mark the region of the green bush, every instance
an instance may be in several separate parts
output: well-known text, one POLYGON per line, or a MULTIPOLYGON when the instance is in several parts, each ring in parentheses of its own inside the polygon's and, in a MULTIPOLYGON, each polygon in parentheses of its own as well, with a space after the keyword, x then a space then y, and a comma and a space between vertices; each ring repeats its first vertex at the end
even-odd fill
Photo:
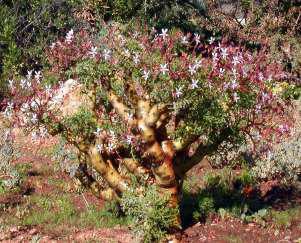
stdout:
POLYGON ((245 217, 252 215, 265 206, 264 202, 260 198, 254 191, 255 195, 246 195, 243 188, 254 185, 254 180, 250 172, 246 170, 237 176, 232 176, 231 171, 223 169, 220 173, 214 174, 209 173, 205 177, 205 187, 196 194, 194 202, 192 205, 193 210, 192 215, 194 220, 199 220, 204 221, 209 214, 219 212, 223 218, 227 214, 233 215, 237 217, 245 217))
POLYGON ((79 24, 79 20, 75 18, 74 13, 75 9, 81 7, 82 1, 78 0, 67 1, 43 0, 24 1, 20 0, 14 1, 8 1, 0 0, 0 91, 0 98, 6 95, 7 79, 12 79, 21 74, 25 75, 27 71, 32 69, 39 70, 46 62, 42 54, 44 53, 45 47, 49 46, 54 40, 61 36, 65 35, 67 29, 74 28, 79 24))
POLYGON ((132 220, 133 231, 141 238, 146 242, 152 242, 157 241, 165 237, 168 229, 172 227, 177 217, 178 213, 178 209, 168 207, 168 196, 163 196, 158 192, 156 186, 147 186, 149 187, 137 188, 133 188, 125 192, 121 200, 121 206, 124 211, 132 220))
POLYGON ((294 137, 293 137, 288 140, 281 143, 274 147, 274 148, 267 157, 257 159, 254 168, 252 168, 252 173, 254 177, 258 180, 270 180, 277 179, 283 183, 287 185, 292 185, 300 180, 301 172, 301 137, 299 133, 294 137))

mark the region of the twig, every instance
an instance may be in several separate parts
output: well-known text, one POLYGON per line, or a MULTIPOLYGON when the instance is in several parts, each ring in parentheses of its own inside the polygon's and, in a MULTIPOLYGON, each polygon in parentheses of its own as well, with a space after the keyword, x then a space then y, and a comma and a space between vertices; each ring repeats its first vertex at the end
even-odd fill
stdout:
POLYGON ((83 193, 81 193, 81 194, 83 198, 87 209, 91 208, 90 207, 90 206, 83 193))

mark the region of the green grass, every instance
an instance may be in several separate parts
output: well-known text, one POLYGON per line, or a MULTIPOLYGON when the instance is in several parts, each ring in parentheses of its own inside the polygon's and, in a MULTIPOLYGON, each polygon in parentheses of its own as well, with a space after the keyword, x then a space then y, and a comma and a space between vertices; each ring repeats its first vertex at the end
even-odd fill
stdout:
POLYGON ((301 206, 292 208, 282 211, 277 211, 273 210, 270 212, 270 216, 272 221, 277 227, 286 229, 288 228, 295 222, 301 218, 301 206))
POLYGON ((68 195, 58 195, 50 197, 33 195, 33 196, 28 197, 27 202, 15 208, 15 212, 11 215, 14 215, 5 220, 7 225, 15 225, 34 226, 38 225, 46 230, 60 229, 62 231, 67 230, 73 227, 88 228, 86 227, 95 228, 108 228, 120 225, 128 225, 131 220, 127 217, 117 215, 111 207, 106 207, 102 209, 99 209, 95 207, 89 207, 81 210, 77 209, 68 195))
POLYGON ((74 206, 69 198, 65 196, 60 197, 54 199, 41 196, 37 196, 30 199, 31 205, 35 205, 38 207, 33 207, 29 214, 24 217, 21 224, 29 226, 45 224, 56 225, 60 224, 71 219, 76 213, 74 206))

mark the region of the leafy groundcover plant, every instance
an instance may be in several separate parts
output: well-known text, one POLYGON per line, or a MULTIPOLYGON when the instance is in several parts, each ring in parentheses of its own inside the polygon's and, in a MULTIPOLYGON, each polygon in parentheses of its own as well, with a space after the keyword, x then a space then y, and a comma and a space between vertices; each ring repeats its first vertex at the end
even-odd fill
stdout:
MULTIPOLYGON (((117 26, 104 26, 98 35, 90 37, 84 29, 76 33, 72 30, 67 33, 66 38, 53 43, 46 54, 52 67, 43 73, 31 71, 21 81, 10 81, 12 100, 6 100, 4 113, 14 126, 21 126, 41 141, 49 136, 61 135, 68 143, 74 145, 78 150, 79 165, 75 175, 98 196, 108 200, 120 200, 125 193, 129 194, 134 177, 138 184, 135 188, 137 194, 145 195, 145 184, 154 187, 162 198, 169 197, 165 204, 170 208, 177 209, 181 198, 182 183, 186 173, 208 155, 214 154, 223 142, 238 144, 249 142, 254 150, 264 151, 270 142, 288 133, 293 122, 290 116, 291 102, 283 98, 288 83, 283 83, 288 77, 277 63, 269 63, 265 52, 251 53, 242 48, 223 42, 216 44, 201 43, 199 35, 166 30, 146 32, 124 30, 117 26), (106 187, 101 186, 87 170, 87 165, 93 167, 106 182, 106 187)), ((179 229, 182 224, 178 213, 168 225, 161 224, 166 230, 179 229)), ((136 205, 128 201, 124 201, 124 205, 136 205)))

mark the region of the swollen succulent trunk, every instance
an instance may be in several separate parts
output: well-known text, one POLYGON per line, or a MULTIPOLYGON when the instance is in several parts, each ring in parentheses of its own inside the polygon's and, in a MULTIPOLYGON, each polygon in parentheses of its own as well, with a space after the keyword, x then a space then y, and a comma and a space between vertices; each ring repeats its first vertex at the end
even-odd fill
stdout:
MULTIPOLYGON (((92 190, 94 194, 106 200, 119 199, 124 191, 128 190, 131 182, 129 178, 122 174, 118 169, 121 164, 130 172, 139 178, 144 177, 149 178, 148 183, 155 183, 158 187, 158 191, 163 194, 168 194, 170 201, 170 207, 178 208, 179 202, 179 181, 185 173, 181 171, 181 174, 176 175, 174 165, 175 167, 176 150, 173 141, 169 140, 160 141, 158 138, 162 138, 162 134, 158 134, 166 124, 168 116, 165 105, 160 104, 151 106, 150 102, 146 100, 139 100, 137 104, 136 114, 134 118, 130 118, 129 110, 111 90, 108 94, 111 104, 119 115, 127 122, 131 129, 136 131, 135 136, 139 137, 145 144, 142 158, 145 163, 144 167, 140 161, 133 158, 122 158, 116 159, 116 155, 111 154, 107 151, 98 149, 97 145, 102 143, 101 137, 90 140, 75 139, 71 134, 67 139, 77 147, 79 151, 81 164, 75 176, 82 182, 82 184, 86 187, 92 190), (108 188, 102 188, 87 171, 87 164, 93 167, 107 183, 108 188)), ((180 229, 180 216, 174 226, 180 229)), ((53 134, 61 131, 54 130, 53 134)))

